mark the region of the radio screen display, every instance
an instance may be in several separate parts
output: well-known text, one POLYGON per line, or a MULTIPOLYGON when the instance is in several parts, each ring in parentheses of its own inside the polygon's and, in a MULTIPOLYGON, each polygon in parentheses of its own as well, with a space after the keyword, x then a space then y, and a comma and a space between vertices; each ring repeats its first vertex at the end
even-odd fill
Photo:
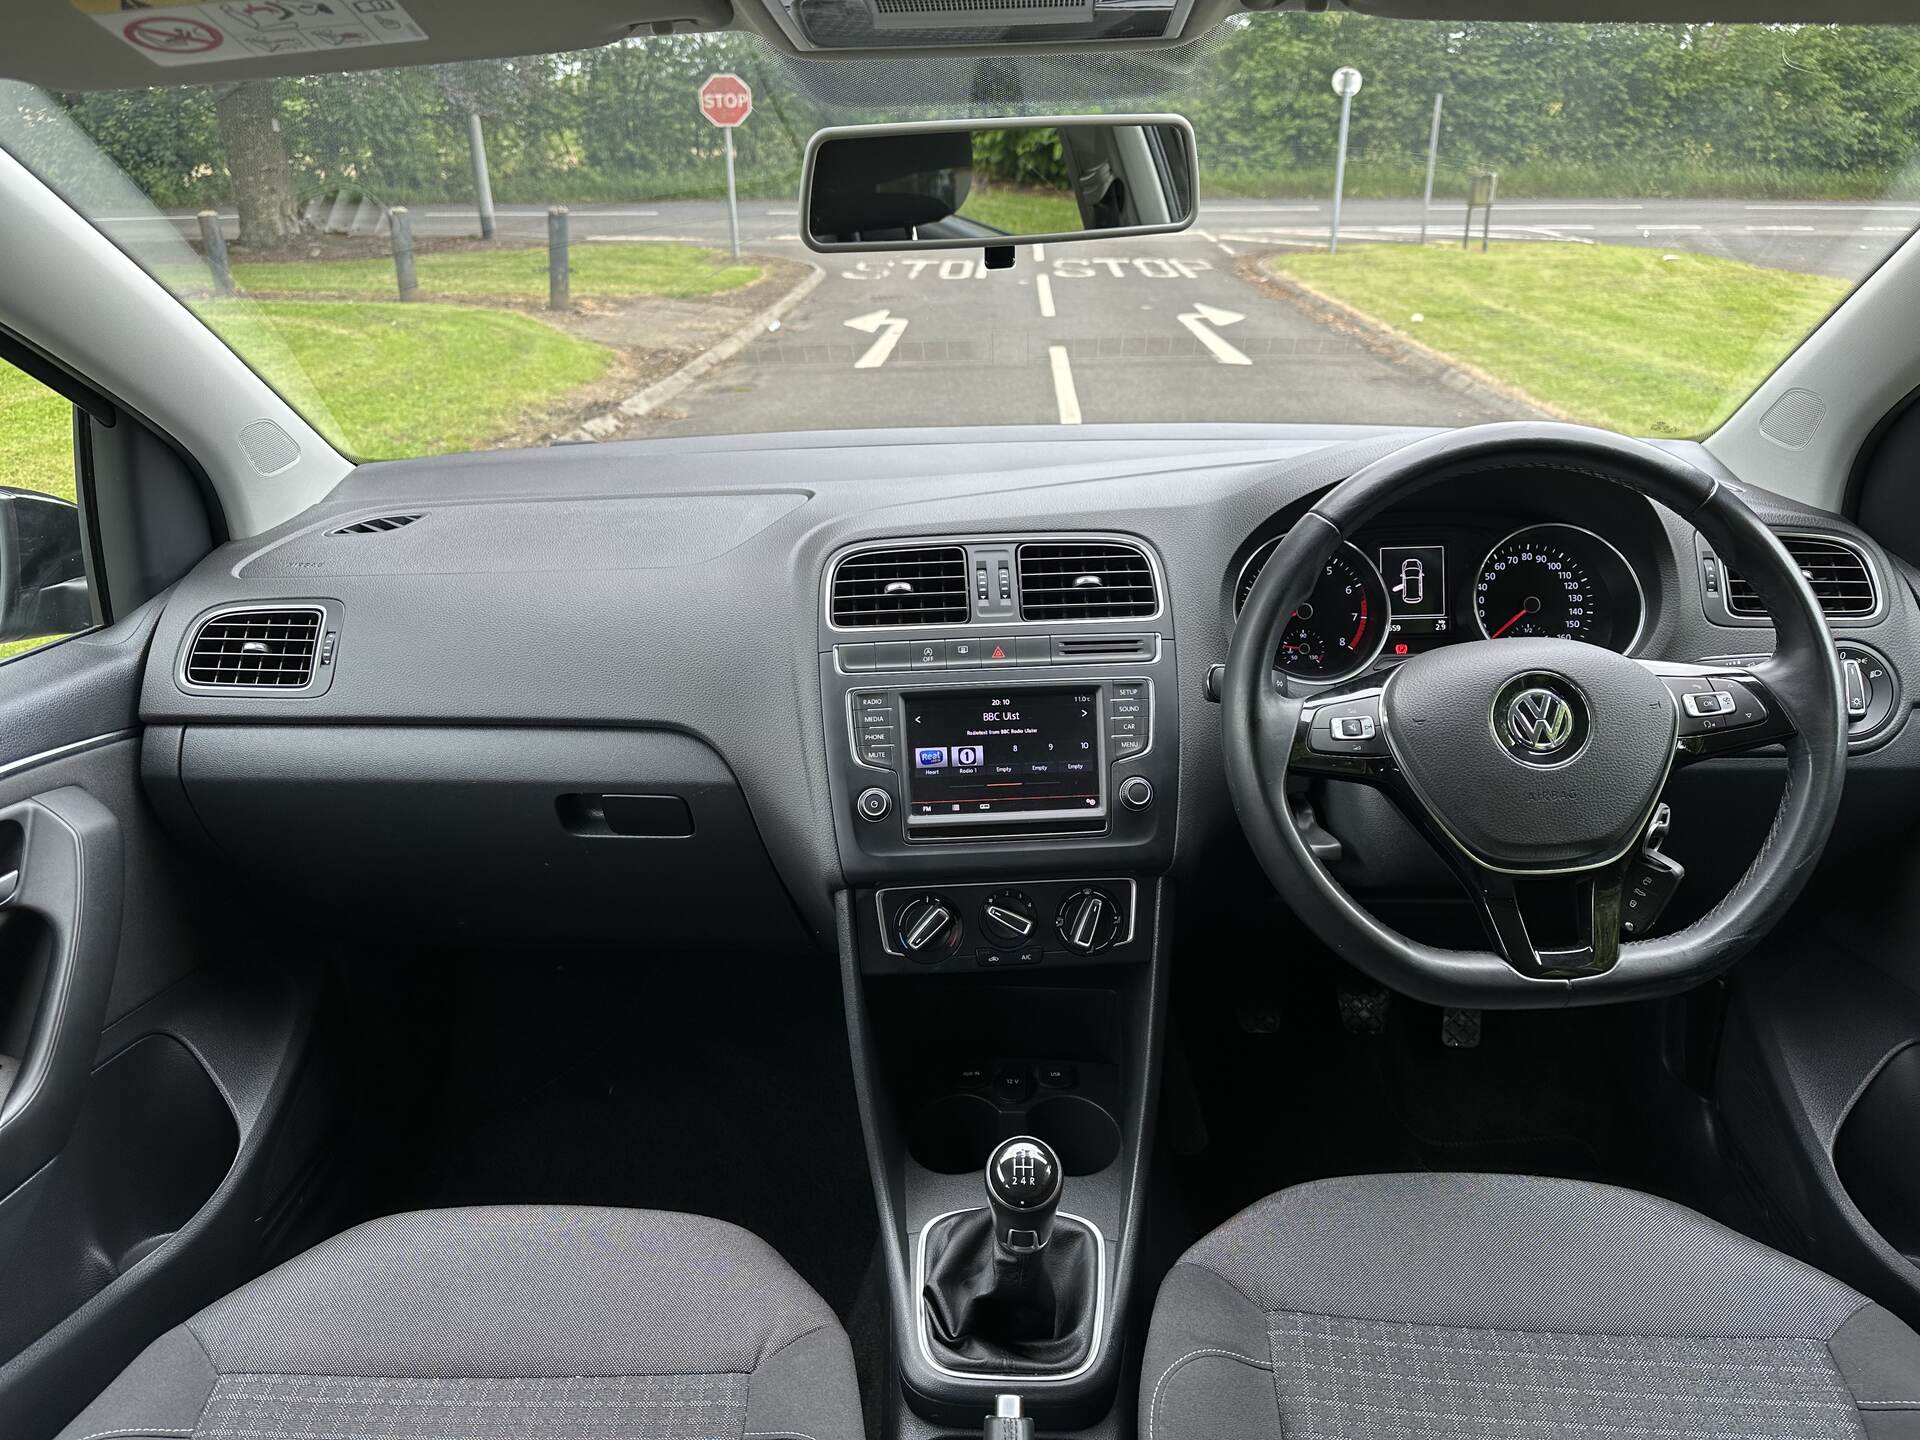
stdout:
POLYGON ((1094 688, 1047 690, 1010 688, 1003 692, 907 692, 904 696, 909 823, 916 825, 980 823, 1036 813, 1068 813, 1086 818, 1105 815, 1104 780, 1099 749, 1100 696, 1094 688))

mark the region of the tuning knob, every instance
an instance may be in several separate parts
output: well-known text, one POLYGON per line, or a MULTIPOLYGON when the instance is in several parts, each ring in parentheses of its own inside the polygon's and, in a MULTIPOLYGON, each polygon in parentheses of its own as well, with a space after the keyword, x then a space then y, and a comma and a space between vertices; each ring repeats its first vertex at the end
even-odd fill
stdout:
POLYGON ((983 902, 979 918, 979 927, 988 942, 1001 949, 1016 949, 1036 940, 1039 924, 1033 901, 1019 890, 1001 890, 989 894, 983 902))
POLYGON ((945 959, 957 949, 961 936, 959 916, 953 905, 940 895, 926 894, 910 900, 900 908, 895 917, 895 935, 902 951, 917 962, 932 964, 945 959))
POLYGON ((1098 888, 1088 887, 1076 891, 1066 897, 1056 913, 1055 924, 1062 941, 1070 950, 1083 954, 1097 953, 1111 946, 1117 937, 1120 921, 1120 909, 1111 897, 1098 888))

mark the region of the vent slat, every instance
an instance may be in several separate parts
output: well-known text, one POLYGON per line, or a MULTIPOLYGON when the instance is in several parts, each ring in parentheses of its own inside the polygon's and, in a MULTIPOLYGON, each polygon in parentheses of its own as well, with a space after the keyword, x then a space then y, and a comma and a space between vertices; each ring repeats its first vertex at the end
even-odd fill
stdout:
POLYGON ((226 612, 202 622, 191 641, 184 669, 187 682, 196 685, 239 688, 301 688, 311 683, 325 615, 312 608, 226 612))
MULTIPOLYGON (((1782 541, 1807 580, 1824 613, 1835 618, 1870 615, 1878 604, 1872 577, 1862 557, 1847 545, 1811 537, 1785 536, 1782 541)), ((1726 609, 1733 615, 1762 618, 1768 612, 1754 586, 1729 566, 1724 566, 1726 609)))
POLYGON ((423 512, 416 512, 374 517, 337 528, 327 533, 333 536, 361 535, 382 533, 402 528, 423 518, 423 512))
POLYGON ((1135 547, 1117 542, 1033 542, 1018 547, 1021 617, 1030 621, 1145 617, 1156 612, 1158 605, 1152 569, 1144 553, 1135 547))
POLYGON ((956 545, 864 551, 844 558, 835 569, 831 584, 832 621, 843 628, 911 624, 960 624, 970 619, 965 550, 956 545))

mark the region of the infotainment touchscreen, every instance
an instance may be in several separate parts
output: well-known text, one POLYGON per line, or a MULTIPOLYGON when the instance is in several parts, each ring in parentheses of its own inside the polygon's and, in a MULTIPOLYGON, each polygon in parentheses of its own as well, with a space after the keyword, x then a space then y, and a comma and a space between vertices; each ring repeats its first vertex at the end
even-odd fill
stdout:
POLYGON ((1069 813, 1078 817, 1103 817, 1106 801, 1099 745, 1099 692, 1095 689, 1029 689, 1009 687, 1002 691, 910 691, 903 694, 908 785, 908 816, 910 825, 997 823, 1019 816, 1069 813))

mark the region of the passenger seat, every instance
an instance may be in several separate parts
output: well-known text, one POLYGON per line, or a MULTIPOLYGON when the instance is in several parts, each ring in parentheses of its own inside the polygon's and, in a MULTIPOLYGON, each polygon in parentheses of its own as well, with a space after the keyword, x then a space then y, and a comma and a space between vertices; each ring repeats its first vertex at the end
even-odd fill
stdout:
POLYGON ((602 1208, 492 1207, 403 1214, 372 1222, 335 1236, 201 1311, 154 1342, 64 1431, 60 1440, 106 1435, 122 1440, 248 1440, 277 1435, 322 1440, 401 1435, 425 1440, 589 1440, 704 1440, 721 1434, 759 1440, 853 1440, 864 1432, 849 1342, 828 1306, 768 1245, 734 1225, 695 1216, 602 1208))

